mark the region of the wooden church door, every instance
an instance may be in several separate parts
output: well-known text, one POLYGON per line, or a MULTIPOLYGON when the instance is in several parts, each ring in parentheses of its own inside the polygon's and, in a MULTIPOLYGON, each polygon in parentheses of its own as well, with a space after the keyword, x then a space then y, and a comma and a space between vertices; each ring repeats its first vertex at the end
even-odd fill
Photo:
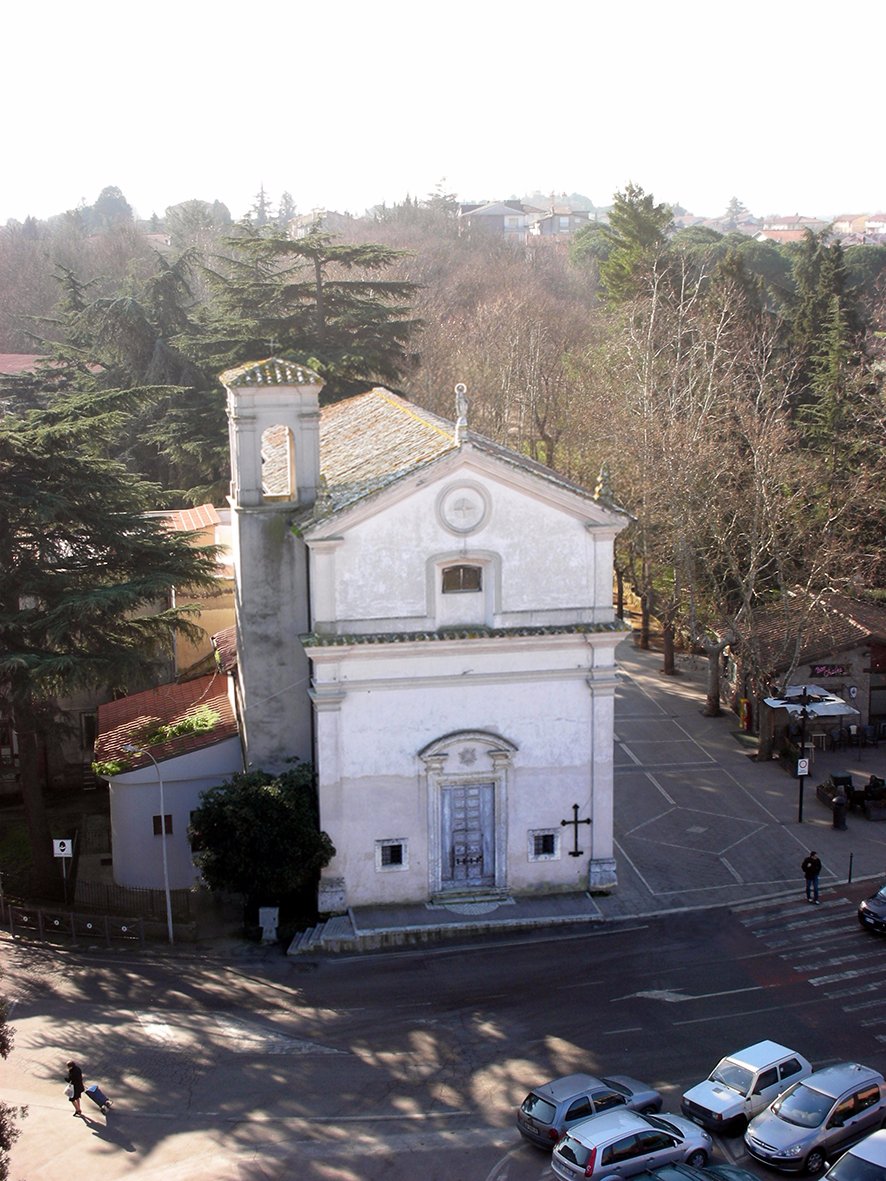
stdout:
POLYGON ((481 888, 493 885, 495 880, 494 849, 494 785, 489 783, 444 787, 442 791, 441 859, 442 883, 444 888, 481 888))

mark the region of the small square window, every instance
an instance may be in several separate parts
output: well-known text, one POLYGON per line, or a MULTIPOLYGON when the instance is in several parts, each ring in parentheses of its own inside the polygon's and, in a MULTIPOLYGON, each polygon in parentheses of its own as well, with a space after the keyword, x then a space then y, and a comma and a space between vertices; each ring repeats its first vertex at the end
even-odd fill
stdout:
POLYGON ((482 567, 469 565, 457 565, 446 567, 442 572, 442 593, 465 593, 482 591, 482 567))
POLYGON ((560 830, 531 830, 528 835, 528 855, 530 861, 551 860, 560 860, 560 830))
POLYGON ((375 849, 375 855, 376 869, 380 871, 394 871, 408 869, 408 847, 405 839, 376 840, 375 849))
POLYGON ((555 851, 554 833, 542 833, 534 835, 534 852, 536 856, 551 856, 555 851))
MULTIPOLYGON (((173 826, 171 814, 165 814, 164 818, 165 835, 173 835, 173 826)), ((155 836, 162 835, 161 828, 161 818, 159 814, 152 817, 153 825, 153 832, 155 836)))

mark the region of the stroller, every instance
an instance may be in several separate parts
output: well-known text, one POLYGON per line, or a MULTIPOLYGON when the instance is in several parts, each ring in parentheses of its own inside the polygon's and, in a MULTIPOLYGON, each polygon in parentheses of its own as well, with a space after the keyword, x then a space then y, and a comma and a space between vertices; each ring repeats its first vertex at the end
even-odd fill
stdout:
POLYGON ((101 1112, 107 1116, 109 1109, 113 1106, 112 1101, 108 1098, 97 1084, 93 1084, 85 1088, 85 1094, 100 1108, 101 1112))

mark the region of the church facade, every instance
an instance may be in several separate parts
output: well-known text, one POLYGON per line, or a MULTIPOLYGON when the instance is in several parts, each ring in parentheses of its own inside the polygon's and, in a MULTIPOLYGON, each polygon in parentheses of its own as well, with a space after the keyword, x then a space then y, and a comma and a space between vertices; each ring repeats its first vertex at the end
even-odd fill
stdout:
POLYGON ((611 888, 616 882, 613 836, 614 649, 626 630, 613 613, 613 540, 627 522, 625 514, 550 470, 467 429, 467 403, 459 386, 458 422, 446 421, 381 388, 320 408, 320 379, 294 364, 272 359, 225 373, 232 458, 231 508, 236 580, 238 689, 241 727, 249 767, 278 770, 293 756, 315 764, 322 826, 337 850, 319 885, 321 912, 366 905, 440 902, 611 888))

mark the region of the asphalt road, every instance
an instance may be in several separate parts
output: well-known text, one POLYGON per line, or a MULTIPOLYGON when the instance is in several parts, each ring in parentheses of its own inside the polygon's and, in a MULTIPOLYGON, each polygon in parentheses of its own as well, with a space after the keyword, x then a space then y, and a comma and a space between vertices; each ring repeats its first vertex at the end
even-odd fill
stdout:
MULTIPOLYGON (((244 1181, 440 1178, 446 1181, 529 1181, 550 1176, 544 1155, 518 1141, 512 1111, 532 1083, 580 1069, 629 1073, 662 1089, 667 1109, 678 1110, 681 1091, 706 1074, 722 1054, 768 1036, 802 1051, 817 1065, 852 1058, 886 1068, 886 945, 858 928, 853 909, 866 888, 849 888, 818 908, 783 899, 738 910, 682 914, 579 935, 305 963, 274 957, 235 967, 218 962, 42 948, 2 939, 3 990, 14 999, 15 1051, 0 1067, 0 1094, 31 1109, 13 1157, 12 1181, 138 1179, 244 1181), (64 1062, 71 1055, 115 1100, 114 1112, 75 1122, 63 1095, 64 1062)), ((718 1157, 749 1165, 737 1140, 718 1144, 718 1157)))

